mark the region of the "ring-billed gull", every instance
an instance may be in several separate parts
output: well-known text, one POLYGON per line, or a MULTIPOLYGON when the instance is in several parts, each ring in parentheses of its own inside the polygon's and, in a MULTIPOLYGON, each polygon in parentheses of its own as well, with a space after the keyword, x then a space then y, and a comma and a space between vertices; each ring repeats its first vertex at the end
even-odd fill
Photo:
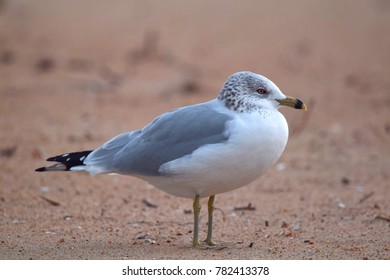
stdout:
POLYGON ((161 115, 140 130, 122 133, 94 150, 62 154, 48 159, 57 163, 51 166, 39 168, 35 171, 77 171, 82 170, 92 173, 115 173, 135 176, 149 182, 156 187, 172 195, 193 199, 194 224, 193 237, 193 247, 200 247, 199 236, 199 228, 200 198, 208 197, 208 230, 205 242, 208 246, 212 245, 212 226, 215 195, 247 185, 259 177, 276 162, 284 150, 288 139, 288 126, 284 117, 278 110, 279 104, 297 109, 306 110, 305 104, 298 99, 286 96, 281 91, 272 81, 265 77, 248 71, 232 74, 224 83, 217 98, 208 102, 180 108, 161 115))

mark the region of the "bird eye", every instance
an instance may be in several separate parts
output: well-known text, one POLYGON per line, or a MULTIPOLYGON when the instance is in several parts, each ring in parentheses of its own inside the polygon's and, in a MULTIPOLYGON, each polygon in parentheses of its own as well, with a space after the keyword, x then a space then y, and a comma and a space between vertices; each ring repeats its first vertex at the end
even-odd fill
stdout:
POLYGON ((263 88, 261 88, 256 91, 260 94, 266 94, 266 90, 263 88))

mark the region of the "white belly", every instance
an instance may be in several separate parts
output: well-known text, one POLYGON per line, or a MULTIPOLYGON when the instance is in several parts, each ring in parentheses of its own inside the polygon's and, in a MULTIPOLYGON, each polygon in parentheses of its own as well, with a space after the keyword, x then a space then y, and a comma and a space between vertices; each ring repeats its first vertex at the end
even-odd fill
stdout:
POLYGON ((287 123, 283 115, 277 111, 272 112, 268 111, 261 113, 241 114, 229 123, 228 128, 229 138, 227 142, 202 146, 191 154, 164 164, 160 168, 160 172, 164 175, 153 177, 140 177, 158 188, 176 196, 192 198, 197 194, 204 197, 233 190, 246 185, 258 178, 276 162, 284 150, 288 139, 288 128, 287 123))

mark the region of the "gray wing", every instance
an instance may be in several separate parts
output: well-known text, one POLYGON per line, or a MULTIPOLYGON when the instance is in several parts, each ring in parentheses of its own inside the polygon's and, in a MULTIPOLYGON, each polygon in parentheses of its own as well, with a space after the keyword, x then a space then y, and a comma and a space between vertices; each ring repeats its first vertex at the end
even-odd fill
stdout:
POLYGON ((162 115, 156 119, 142 130, 132 132, 124 133, 114 138, 90 154, 84 163, 87 165, 87 170, 94 172, 113 172, 127 174, 155 176, 159 175, 159 169, 162 164, 179 158, 189 154, 204 145, 225 142, 229 136, 225 131, 226 124, 231 118, 229 115, 214 111, 208 102, 202 104, 180 108, 162 115))

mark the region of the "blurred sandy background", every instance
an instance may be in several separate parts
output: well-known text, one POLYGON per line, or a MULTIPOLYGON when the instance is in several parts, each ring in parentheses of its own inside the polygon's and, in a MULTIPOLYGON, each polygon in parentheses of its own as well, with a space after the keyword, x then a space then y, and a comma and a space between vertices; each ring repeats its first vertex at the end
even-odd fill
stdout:
MULTIPOLYGON (((385 0, 315 1, 152 1, 0 0, 0 259, 7 259, 340 259, 390 259, 390 254, 390 148, 390 2, 385 0), (290 139, 286 151, 276 166, 260 179, 246 187, 216 197, 215 240, 237 243, 225 249, 195 250, 191 248, 192 228, 192 201, 170 196, 135 178, 119 176, 90 176, 78 173, 35 174, 34 169, 43 165, 46 157, 75 150, 92 149, 121 132, 140 128, 160 114, 173 108, 210 100, 215 97, 227 76, 239 70, 249 70, 268 76, 287 94, 302 99, 310 107, 308 112, 282 109, 290 125, 290 139)), ((202 200, 201 237, 206 236, 206 203, 202 200)))

